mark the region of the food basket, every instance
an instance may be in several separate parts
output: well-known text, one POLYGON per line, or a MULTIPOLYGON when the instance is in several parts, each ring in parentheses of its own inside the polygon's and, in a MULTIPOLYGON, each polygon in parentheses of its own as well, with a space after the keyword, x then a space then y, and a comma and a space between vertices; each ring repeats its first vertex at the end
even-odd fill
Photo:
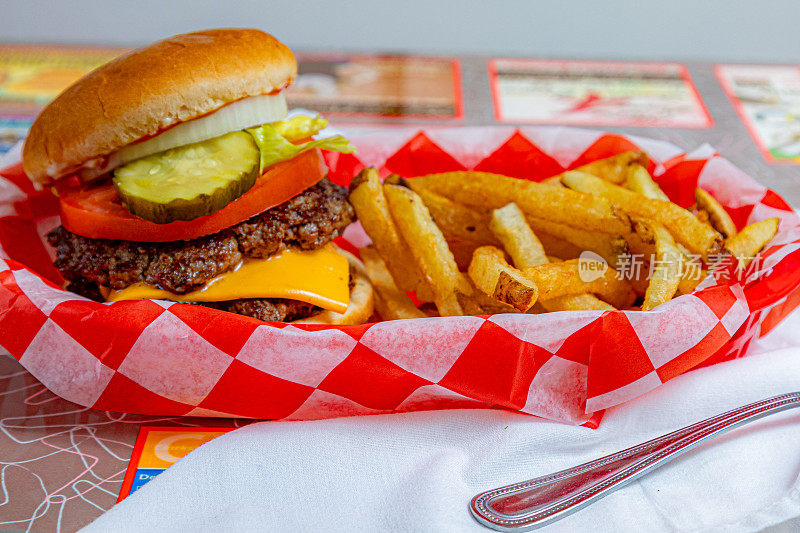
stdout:
MULTIPOLYGON (((35 191, 17 164, 0 173, 0 345, 55 394, 81 405, 103 410, 144 414, 285 419, 306 419, 431 409, 503 407, 570 424, 595 424, 601 410, 628 401, 697 366, 744 356, 753 340, 765 334, 800 303, 800 219, 784 201, 706 146, 687 154, 671 144, 636 137, 570 128, 535 127, 527 128, 483 127, 416 130, 402 129, 350 135, 359 155, 325 153, 332 181, 345 185, 365 165, 406 177, 453 170, 476 169, 537 181, 595 160, 636 149, 649 153, 653 177, 675 203, 688 208, 698 185, 712 193, 728 211, 738 226, 776 216, 781 220, 779 233, 738 281, 724 284, 704 283, 702 290, 675 298, 652 311, 573 311, 533 315, 513 314, 399 320, 352 326, 330 326, 269 323, 198 306, 149 300, 99 304, 60 289, 62 280, 52 264, 52 252, 42 236, 58 224, 57 203, 48 191, 35 191)), ((353 250, 369 242, 356 223, 346 231, 340 245, 353 250)))

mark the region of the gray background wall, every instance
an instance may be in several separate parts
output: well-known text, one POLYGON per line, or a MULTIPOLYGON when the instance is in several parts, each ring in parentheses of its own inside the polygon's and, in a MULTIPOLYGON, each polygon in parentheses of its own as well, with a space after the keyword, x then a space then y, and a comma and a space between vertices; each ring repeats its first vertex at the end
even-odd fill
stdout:
POLYGON ((230 1, 108 0, 20 0, 0 0, 0 41, 135 44, 194 29, 225 26, 257 26, 274 34, 295 49, 318 49, 434 52, 472 54, 498 54, 564 57, 687 59, 794 63, 800 59, 800 0, 725 1, 721 0, 660 0, 656 1, 528 0, 485 1, 421 0, 230 1))

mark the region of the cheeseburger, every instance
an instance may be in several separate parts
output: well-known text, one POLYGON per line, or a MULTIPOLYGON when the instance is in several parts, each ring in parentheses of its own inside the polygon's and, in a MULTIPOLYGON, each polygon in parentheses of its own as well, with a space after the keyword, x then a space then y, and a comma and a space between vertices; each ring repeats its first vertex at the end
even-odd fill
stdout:
POLYGON ((130 52, 104 65, 70 86, 42 111, 33 124, 23 150, 23 167, 34 183, 52 188, 59 198, 62 225, 47 235, 56 255, 55 265, 68 283, 68 289, 87 297, 110 302, 150 298, 197 304, 270 321, 348 324, 364 322, 372 313, 372 290, 357 259, 332 244, 355 217, 344 188, 329 181, 320 149, 352 153, 353 147, 341 136, 312 140, 327 123, 320 117, 296 116, 288 118, 284 90, 296 77, 297 65, 291 50, 270 35, 254 29, 219 29, 179 35, 130 52))

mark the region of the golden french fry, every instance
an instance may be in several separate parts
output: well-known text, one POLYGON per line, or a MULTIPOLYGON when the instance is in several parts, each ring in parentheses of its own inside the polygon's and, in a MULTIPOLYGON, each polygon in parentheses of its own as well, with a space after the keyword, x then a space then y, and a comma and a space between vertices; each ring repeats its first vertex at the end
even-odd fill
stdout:
MULTIPOLYGON (((645 295, 649 282, 642 274, 650 271, 650 258, 656 257, 655 237, 650 229, 641 224, 637 230, 626 237, 632 253, 630 261, 634 264, 638 262, 638 266, 627 269, 626 276, 638 294, 645 295)), ((681 255, 682 273, 678 288, 680 294, 690 294, 708 274, 697 257, 692 259, 691 253, 678 243, 674 243, 681 255)))
MULTIPOLYGON (((655 242, 652 238, 646 243, 640 234, 634 232, 626 236, 631 252, 630 261, 634 263, 638 262, 637 272, 632 272, 627 277, 638 294, 644 295, 648 285, 648 280, 640 276, 642 271, 649 272, 650 258, 656 255, 655 242)), ((682 294, 691 293, 707 275, 700 261, 691 258, 689 253, 682 245, 675 243, 682 255, 683 271, 677 291, 682 294)))
MULTIPOLYGON (((483 307, 477 302, 473 296, 467 296, 457 291, 456 296, 459 303, 465 315, 472 315, 495 314, 490 312, 485 311, 483 307)), ((516 310, 512 311, 516 313, 516 310)))
MULTIPOLYGON (((501 241, 488 229, 489 215, 476 209, 459 204, 423 189, 420 195, 437 224, 445 235, 457 260, 457 264, 461 267, 468 263, 476 246, 485 245, 499 246, 501 241), (470 248, 469 242, 474 243, 470 248)), ((597 253, 612 265, 617 265, 620 259, 628 253, 627 244, 622 236, 586 230, 529 216, 526 220, 549 253, 563 259, 577 258, 583 250, 588 250, 597 253)))
POLYGON ((668 197, 654 181, 645 167, 639 164, 632 164, 628 169, 628 174, 626 184, 627 188, 646 197, 665 201, 669 201, 668 197))
MULTIPOLYGON (((536 217, 526 213, 528 223, 539 237, 548 252, 562 258, 577 258, 582 251, 587 250, 597 253, 612 265, 616 265, 621 257, 627 255, 627 245, 621 234, 617 235, 582 229, 536 217)), ((437 224, 450 242, 459 239, 481 245, 499 246, 501 244, 488 228, 490 214, 479 208, 465 206, 422 187, 414 186, 416 179, 411 179, 406 182, 419 193, 437 224)), ((462 255, 453 250, 458 259, 458 265, 462 266, 462 255)))
MULTIPOLYGON (((493 211, 490 223, 490 228, 495 234, 511 257, 516 267, 520 269, 541 265, 550 262, 541 243, 528 224, 523 213, 514 203, 493 211)), ((564 296, 540 302, 543 312, 570 310, 610 310, 615 308, 590 294, 581 294, 564 296)))
POLYGON ((420 189, 416 191, 430 212, 432 217, 443 233, 476 243, 498 245, 500 244, 489 229, 489 215, 485 210, 473 209, 425 189, 420 189))
POLYGON ((696 204, 699 214, 704 213, 711 225, 728 240, 737 234, 737 229, 729 214, 709 192, 699 188, 695 188, 695 195, 696 204))
POLYGON ((416 191, 424 189, 464 205, 493 209, 501 207, 514 201, 526 214, 536 213, 536 217, 584 229, 608 233, 626 233, 630 228, 630 221, 626 215, 613 207, 606 199, 529 181, 495 174, 472 171, 460 171, 423 176, 407 180, 409 187, 416 191))
POLYGON ((737 259, 740 268, 746 267, 777 233, 779 224, 779 219, 775 218, 771 218, 755 223, 751 224, 745 227, 734 236, 726 241, 725 246, 726 251, 737 259))
POLYGON ((466 313, 472 315, 511 313, 518 313, 519 311, 513 307, 497 300, 485 294, 475 286, 468 275, 462 274, 462 282, 457 290, 457 295, 459 302, 466 313))
POLYGON ((687 294, 693 292, 698 285, 708 276, 708 272, 704 269, 701 261, 695 257, 691 257, 692 254, 684 247, 678 243, 674 243, 683 256, 683 273, 678 288, 678 293, 683 294, 687 294))
POLYGON ((628 174, 628 167, 634 164, 640 165, 646 168, 648 164, 648 157, 644 152, 638 151, 630 151, 618 155, 596 161, 577 168, 574 170, 588 173, 610 182, 621 185, 626 182, 628 174))
POLYGON ((697 191, 698 217, 670 202, 646 170, 647 156, 640 152, 630 152, 580 167, 600 177, 572 170, 538 183, 487 173, 466 171, 430 175, 408 180, 393 175, 381 186, 375 169, 367 169, 351 185, 351 201, 374 245, 362 254, 375 286, 377 309, 383 318, 416 318, 431 314, 414 306, 404 290, 426 291, 441 316, 514 312, 532 313, 577 310, 607 310, 631 308, 639 292, 644 298, 643 310, 650 310, 679 294, 693 291, 705 275, 697 256, 706 259, 722 250, 722 237, 715 228, 729 235, 724 249, 744 265, 777 233, 777 220, 765 221, 744 229, 737 235, 728 215, 708 193, 697 191), (640 260, 645 273, 653 273, 649 281, 641 276, 622 276, 608 265, 623 269, 633 252, 650 258, 640 260), (417 280, 408 289, 400 285, 391 265, 401 270, 402 256, 417 280), (597 254, 607 262, 579 257, 586 249, 597 254), (502 245, 517 268, 508 264, 502 245), (563 261, 547 256, 579 258, 563 261), (459 271, 459 265, 467 267, 468 276, 459 271))
POLYGON ((567 261, 551 263, 521 270, 523 275, 535 283, 539 290, 539 298, 542 302, 562 296, 589 293, 595 294, 601 299, 620 309, 628 308, 633 304, 636 296, 629 283, 618 276, 615 270, 611 268, 606 264, 595 260, 575 259, 567 261))
POLYGON ((429 212, 418 195, 408 188, 396 185, 384 185, 384 192, 392 217, 403 239, 407 243, 411 256, 433 292, 434 301, 442 316, 450 316, 464 314, 455 293, 460 274, 454 258, 441 231, 433 221, 429 212))
POLYGON ((521 311, 527 311, 535 302, 538 292, 537 287, 524 277, 512 274, 504 270, 500 272, 492 297, 500 302, 507 303, 512 306, 521 311))
POLYGON ((636 267, 627 268, 622 272, 623 276, 630 284, 637 295, 644 297, 649 285, 649 279, 650 265, 649 261, 642 260, 636 267))
POLYGON ((569 311, 587 311, 591 310, 608 311, 615 310, 615 307, 599 299, 591 294, 578 294, 576 295, 568 295, 545 300, 538 302, 546 312, 569 311))
POLYGON ((697 263, 684 261, 684 273, 680 280, 678 287, 678 294, 688 294, 694 291, 701 282, 706 278, 708 274, 706 270, 702 268, 703 267, 697 263))
POLYGON ((399 185, 406 186, 405 179, 394 173, 386 177, 383 181, 384 185, 388 184, 395 185, 399 185))
POLYGON ((629 253, 628 245, 622 234, 603 233, 576 228, 542 219, 527 214, 526 219, 529 225, 541 242, 548 253, 563 258, 573 258, 578 257, 582 251, 591 251, 597 253, 611 265, 616 267, 629 253), (573 245, 577 252, 573 255, 565 255, 569 249, 562 243, 554 242, 549 236, 556 237, 573 245))
MULTIPOLYGON (((551 235, 537 230, 536 234, 546 251, 548 256, 552 256, 558 260, 565 260, 578 258, 584 249, 565 240, 560 237, 551 235)), ((603 254, 598 254, 604 257, 603 254)))
POLYGON ((375 307, 383 320, 391 320, 411 318, 423 318, 428 316, 416 307, 406 293, 397 287, 383 260, 376 250, 370 247, 360 249, 360 255, 372 284, 376 292, 375 307))
POLYGON ((516 267, 520 269, 545 264, 548 260, 543 246, 526 221, 525 216, 516 204, 510 203, 504 207, 493 210, 490 217, 489 228, 510 255, 516 267))
POLYGON ((512 267, 506 262, 503 251, 497 248, 489 246, 485 246, 477 249, 474 254, 468 270, 469 276, 472 281, 479 290, 499 301, 510 305, 522 312, 527 311, 536 301, 538 293, 537 287, 518 270, 512 267))
POLYGON ((543 185, 558 187, 563 187, 563 184, 561 182, 560 176, 553 176, 540 181, 539 183, 543 185))
POLYGON ((396 283, 403 290, 416 291, 420 299, 426 301, 432 300, 432 295, 410 253, 408 246, 399 233, 391 215, 376 168, 366 168, 353 179, 350 185, 349 199, 363 228, 384 260, 396 283))
POLYGON ((461 316, 466 314, 460 304, 456 292, 447 294, 442 297, 435 300, 435 304, 440 316, 461 316))
POLYGON ((476 293, 469 298, 484 311, 479 314, 496 314, 519 313, 517 309, 510 305, 495 299, 491 296, 487 295, 480 291, 476 291, 476 293))
POLYGON ((625 239, 628 245, 630 252, 634 256, 645 259, 655 254, 654 242, 651 235, 645 235, 641 227, 638 231, 634 231, 626 235, 625 239))
POLYGON ((475 296, 482 294, 472 283, 468 276, 460 272, 460 275, 456 290, 456 296, 460 305, 465 313, 469 315, 476 315, 489 314, 475 296))
POLYGON ((585 173, 577 172, 566 172, 561 179, 569 188, 591 194, 601 196, 633 215, 657 221, 665 226, 677 241, 693 253, 699 254, 705 259, 721 250, 722 238, 713 228, 701 222, 688 211, 668 201, 646 198, 638 194, 585 173))
MULTIPOLYGON (((515 204, 509 204, 503 208, 493 211, 490 228, 501 241, 516 267, 521 269, 538 266, 550 262, 541 243, 528 224, 523 214, 515 204)), ((591 294, 568 295, 539 302, 542 311, 546 312, 572 310, 613 310, 614 307, 600 300, 591 294)))
POLYGON ((655 249, 654 263, 650 265, 651 277, 645 295, 645 299, 642 307, 643 311, 651 310, 661 304, 671 300, 677 291, 683 274, 684 255, 677 247, 671 235, 663 225, 651 220, 640 220, 634 219, 634 230, 642 236, 644 241, 652 241, 655 249))

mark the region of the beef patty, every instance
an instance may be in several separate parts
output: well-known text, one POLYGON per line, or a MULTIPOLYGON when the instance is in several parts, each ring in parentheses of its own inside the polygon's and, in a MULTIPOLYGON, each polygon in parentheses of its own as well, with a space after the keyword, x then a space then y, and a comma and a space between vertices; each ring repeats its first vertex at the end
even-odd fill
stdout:
MULTIPOLYGON (((214 302, 202 302, 191 305, 199 305, 233 313, 253 317, 263 321, 289 322, 306 318, 320 312, 321 308, 309 303, 295 300, 276 298, 253 298, 214 302)), ((70 281, 65 289, 98 302, 105 302, 97 284, 84 279, 70 281)))
POLYGON ((192 240, 163 243, 151 243, 87 238, 70 232, 63 227, 59 227, 48 234, 49 243, 56 248, 56 266, 64 278, 85 291, 87 284, 95 283, 114 289, 122 289, 139 281, 178 294, 184 294, 202 286, 211 279, 233 268, 245 257, 264 258, 290 247, 310 250, 320 247, 338 237, 355 218, 354 210, 347 200, 347 189, 323 180, 284 203, 250 219, 218 233, 192 240))
POLYGON ((243 299, 221 302, 208 302, 200 305, 252 317, 263 321, 288 322, 307 318, 321 311, 321 309, 309 303, 290 299, 278 299, 258 298, 256 299, 243 299))

